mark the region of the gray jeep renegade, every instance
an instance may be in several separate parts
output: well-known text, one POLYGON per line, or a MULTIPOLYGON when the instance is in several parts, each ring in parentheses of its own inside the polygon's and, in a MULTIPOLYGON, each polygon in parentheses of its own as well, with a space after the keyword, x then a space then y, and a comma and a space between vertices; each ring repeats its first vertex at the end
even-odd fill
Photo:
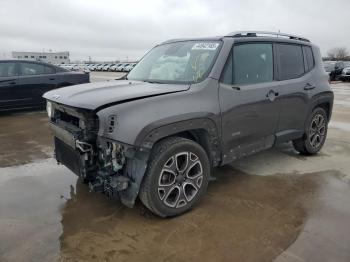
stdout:
POLYGON ((51 91, 45 94, 50 124, 54 134, 55 156, 58 162, 64 164, 88 184, 91 191, 102 192, 113 199, 117 198, 128 207, 132 207, 138 197, 149 210, 162 217, 179 215, 189 210, 201 200, 207 188, 212 168, 226 164, 285 142, 292 141, 296 151, 306 155, 316 154, 322 147, 325 141, 333 104, 333 94, 328 83, 328 78, 324 70, 319 49, 305 38, 285 34, 266 32, 234 32, 225 36, 193 39, 179 39, 167 41, 150 50, 129 74, 122 79, 110 81, 78 85, 51 91))

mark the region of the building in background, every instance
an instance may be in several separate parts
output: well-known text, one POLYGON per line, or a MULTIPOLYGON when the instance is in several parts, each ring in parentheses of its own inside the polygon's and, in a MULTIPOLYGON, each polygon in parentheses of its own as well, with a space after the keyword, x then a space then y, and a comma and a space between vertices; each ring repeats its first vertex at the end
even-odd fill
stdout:
POLYGON ((18 52, 14 51, 13 53, 12 51, 12 57, 17 59, 26 60, 42 61, 47 63, 56 64, 65 64, 70 62, 69 56, 69 52, 68 51, 62 52, 55 52, 57 53, 51 52, 18 52))

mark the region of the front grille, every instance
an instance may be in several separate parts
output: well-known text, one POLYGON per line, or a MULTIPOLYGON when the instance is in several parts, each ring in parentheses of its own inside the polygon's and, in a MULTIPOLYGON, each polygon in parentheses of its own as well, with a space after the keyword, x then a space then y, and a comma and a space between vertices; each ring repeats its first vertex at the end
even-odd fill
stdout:
POLYGON ((60 120, 73 125, 77 127, 79 127, 79 118, 66 113, 61 111, 58 111, 59 116, 57 118, 61 119, 60 120))
POLYGON ((55 136, 55 152, 57 161, 61 163, 67 167, 78 176, 80 175, 80 154, 71 147, 67 145, 55 136))

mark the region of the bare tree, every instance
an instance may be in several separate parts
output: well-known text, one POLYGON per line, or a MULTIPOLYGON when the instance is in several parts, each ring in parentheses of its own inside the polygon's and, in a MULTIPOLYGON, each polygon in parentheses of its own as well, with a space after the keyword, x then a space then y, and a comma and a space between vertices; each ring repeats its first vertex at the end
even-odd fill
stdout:
POLYGON ((333 60, 344 60, 348 58, 350 54, 349 53, 346 47, 338 47, 330 49, 327 53, 328 57, 332 59, 333 60))

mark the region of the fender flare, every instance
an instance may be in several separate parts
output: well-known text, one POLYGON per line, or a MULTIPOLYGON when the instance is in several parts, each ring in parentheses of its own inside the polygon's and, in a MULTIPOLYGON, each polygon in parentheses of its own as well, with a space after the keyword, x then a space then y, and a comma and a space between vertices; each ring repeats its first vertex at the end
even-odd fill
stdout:
MULTIPOLYGON (((323 92, 318 94, 313 97, 312 98, 309 104, 307 115, 308 117, 312 113, 313 109, 322 104, 327 103, 329 104, 328 121, 330 121, 331 116, 332 112, 334 95, 332 91, 326 91, 328 92, 323 92)), ((306 130, 308 118, 307 116, 304 122, 304 130, 306 130)))
POLYGON ((159 122, 151 124, 145 127, 136 138, 134 147, 133 154, 127 154, 128 159, 126 169, 126 176, 130 177, 132 181, 130 188, 122 192, 120 196, 122 203, 130 207, 134 205, 137 196, 147 168, 147 164, 150 153, 155 143, 164 138, 181 132, 195 130, 206 130, 208 147, 205 151, 210 152, 209 158, 214 166, 218 166, 221 161, 221 146, 220 133, 213 119, 207 118, 195 118, 169 123, 167 125, 165 121, 160 121, 164 124, 159 126, 159 122))
POLYGON ((202 130, 206 132, 206 143, 208 144, 207 153, 210 153, 209 157, 215 167, 221 160, 221 133, 216 122, 212 119, 208 117, 199 117, 183 120, 173 121, 172 118, 154 123, 151 124, 142 129, 142 130, 135 140, 135 144, 137 147, 144 148, 150 150, 152 149, 155 143, 164 138, 183 132, 192 132, 198 130, 202 130))

